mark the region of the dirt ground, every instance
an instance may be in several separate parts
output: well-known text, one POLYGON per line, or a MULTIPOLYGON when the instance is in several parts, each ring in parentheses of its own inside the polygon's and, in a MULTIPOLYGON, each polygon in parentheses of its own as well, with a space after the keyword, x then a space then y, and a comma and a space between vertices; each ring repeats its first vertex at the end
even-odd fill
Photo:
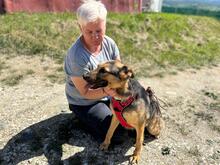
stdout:
MULTIPOLYGON (((99 151, 98 147, 99 143, 75 124, 73 117, 69 110, 65 96, 64 89, 64 83, 59 84, 49 81, 48 75, 52 73, 57 74, 57 65, 48 59, 43 60, 39 58, 22 56, 9 59, 5 57, 1 56, 2 66, 0 70, 0 158, 0 164, 6 165, 15 164, 24 165, 29 164, 33 165, 59 164, 103 164, 115 165, 116 164, 128 164, 129 157, 132 153, 134 149, 134 138, 129 138, 122 144, 113 146, 108 152, 99 151), (9 75, 23 75, 17 85, 9 86, 4 82, 13 82, 9 79, 9 75)), ((140 165, 168 165, 172 164, 179 165, 192 165, 196 164, 207 165, 220 165, 220 65, 211 67, 204 67, 198 70, 190 69, 179 72, 175 75, 167 75, 162 78, 157 77, 140 79, 141 84, 146 87, 151 86, 159 98, 166 103, 160 102, 164 109, 161 109, 166 125, 161 137, 159 139, 155 139, 150 136, 145 136, 145 142, 141 156, 140 165)))

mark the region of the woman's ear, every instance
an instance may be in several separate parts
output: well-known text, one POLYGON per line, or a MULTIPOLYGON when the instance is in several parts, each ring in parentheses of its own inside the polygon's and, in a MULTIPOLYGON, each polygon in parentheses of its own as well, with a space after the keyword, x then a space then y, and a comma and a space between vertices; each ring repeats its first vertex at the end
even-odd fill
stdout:
POLYGON ((77 23, 80 30, 82 33, 82 26, 78 23, 77 23))

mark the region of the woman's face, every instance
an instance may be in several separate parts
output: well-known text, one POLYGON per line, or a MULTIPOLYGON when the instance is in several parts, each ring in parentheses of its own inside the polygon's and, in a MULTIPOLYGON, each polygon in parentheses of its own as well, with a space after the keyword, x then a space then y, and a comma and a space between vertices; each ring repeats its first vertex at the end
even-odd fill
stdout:
POLYGON ((80 27, 83 37, 84 40, 87 45, 88 46, 90 47, 97 46, 101 45, 102 42, 104 37, 106 28, 106 24, 105 21, 101 20, 97 20, 99 21, 91 22, 90 22, 85 25, 81 26, 81 29, 80 27))

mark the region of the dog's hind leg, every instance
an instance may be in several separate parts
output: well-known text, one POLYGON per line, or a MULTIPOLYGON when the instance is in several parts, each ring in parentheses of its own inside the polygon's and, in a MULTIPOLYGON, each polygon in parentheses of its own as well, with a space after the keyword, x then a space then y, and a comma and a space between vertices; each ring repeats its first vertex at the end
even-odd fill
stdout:
POLYGON ((119 124, 119 122, 116 116, 113 114, 110 126, 106 135, 104 142, 101 144, 99 148, 102 150, 107 150, 110 144, 111 140, 112 137, 115 130, 119 124))
POLYGON ((160 134, 163 127, 164 127, 164 123, 163 119, 159 116, 154 116, 156 117, 153 117, 147 127, 148 132, 152 135, 153 135, 157 138, 158 138, 160 134))

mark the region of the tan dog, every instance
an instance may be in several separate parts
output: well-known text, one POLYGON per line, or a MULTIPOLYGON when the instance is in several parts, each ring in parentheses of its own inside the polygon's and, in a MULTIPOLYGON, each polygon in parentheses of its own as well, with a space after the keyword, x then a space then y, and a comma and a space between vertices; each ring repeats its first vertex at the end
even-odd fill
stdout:
POLYGON ((116 101, 113 97, 111 107, 114 113, 113 114, 112 120, 104 141, 100 146, 100 149, 107 150, 109 146, 112 137, 115 130, 120 123, 126 127, 131 127, 136 130, 136 143, 134 152, 131 158, 131 163, 138 163, 140 156, 144 139, 144 131, 146 127, 150 134, 158 137, 164 124, 162 119, 158 101, 154 99, 152 91, 149 89, 145 90, 140 84, 137 80, 133 79, 133 73, 131 69, 130 69, 119 61, 110 61, 105 63, 98 66, 98 68, 88 73, 83 76, 86 81, 94 88, 102 87, 107 86, 115 90, 122 99, 116 106, 112 103, 116 101), (125 108, 119 112, 120 106, 125 108), (119 121, 120 118, 125 121, 119 121))

